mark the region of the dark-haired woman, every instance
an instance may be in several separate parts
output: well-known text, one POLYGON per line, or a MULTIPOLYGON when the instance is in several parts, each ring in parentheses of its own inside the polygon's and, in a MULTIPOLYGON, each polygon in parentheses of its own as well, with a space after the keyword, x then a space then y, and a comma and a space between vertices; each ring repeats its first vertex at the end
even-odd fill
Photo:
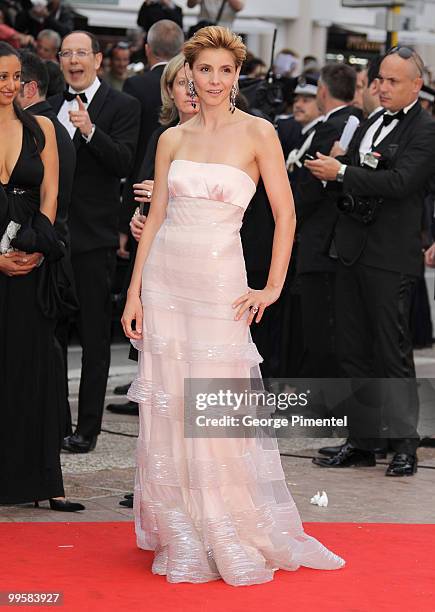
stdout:
POLYGON ((61 421, 54 371, 54 318, 49 316, 45 299, 49 270, 56 244, 52 228, 57 209, 58 159, 54 128, 51 122, 42 116, 34 118, 18 107, 16 99, 21 83, 21 66, 19 54, 8 44, 0 42, 0 231, 0 504, 12 504, 50 500, 50 508, 66 511, 82 510, 83 506, 65 501, 60 459, 61 421), (22 244, 28 243, 31 235, 38 248, 24 248, 22 244))

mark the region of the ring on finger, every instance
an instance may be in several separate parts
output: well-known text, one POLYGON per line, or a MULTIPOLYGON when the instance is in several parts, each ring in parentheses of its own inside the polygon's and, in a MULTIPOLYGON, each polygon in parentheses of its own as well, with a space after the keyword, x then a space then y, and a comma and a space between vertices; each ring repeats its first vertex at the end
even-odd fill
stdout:
POLYGON ((147 198, 151 198, 152 193, 150 191, 146 191, 146 196, 147 198))
POLYGON ((255 305, 251 307, 251 312, 254 314, 258 313, 259 309, 260 308, 256 305, 255 305))

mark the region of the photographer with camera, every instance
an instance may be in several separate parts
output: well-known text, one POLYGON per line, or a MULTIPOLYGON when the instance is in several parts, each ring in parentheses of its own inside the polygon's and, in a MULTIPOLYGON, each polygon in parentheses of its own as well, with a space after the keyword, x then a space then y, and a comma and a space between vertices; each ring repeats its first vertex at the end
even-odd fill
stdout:
MULTIPOLYGON (((305 164, 318 180, 342 182, 343 194, 339 203, 340 212, 331 249, 338 255, 336 290, 338 355, 342 373, 352 379, 377 379, 376 390, 353 396, 354 405, 359 406, 361 418, 379 418, 381 410, 387 414, 387 424, 391 433, 389 443, 395 454, 386 472, 386 476, 412 476, 416 470, 418 404, 409 317, 412 289, 422 270, 421 222, 424 198, 428 181, 435 173, 435 157, 433 153, 435 138, 435 123, 417 101, 423 83, 424 65, 419 55, 409 47, 394 47, 385 55, 379 70, 379 95, 383 110, 367 121, 355 135, 347 155, 339 159, 317 154, 318 159, 305 164)), ((380 443, 352 427, 350 441, 330 458, 314 459, 315 464, 325 467, 369 466, 376 463, 374 450, 380 443)))

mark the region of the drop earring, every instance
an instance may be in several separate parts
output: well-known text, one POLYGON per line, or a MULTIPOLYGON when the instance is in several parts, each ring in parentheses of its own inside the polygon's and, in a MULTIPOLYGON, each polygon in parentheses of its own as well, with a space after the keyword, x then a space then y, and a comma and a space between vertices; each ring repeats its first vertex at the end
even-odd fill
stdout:
POLYGON ((188 83, 188 89, 189 95, 191 99, 191 105, 195 110, 197 105, 195 101, 194 101, 197 96, 197 94, 193 80, 189 80, 188 83))
POLYGON ((230 97, 230 105, 229 110, 233 115, 236 109, 236 101, 238 92, 238 88, 236 84, 235 83, 232 87, 230 97))

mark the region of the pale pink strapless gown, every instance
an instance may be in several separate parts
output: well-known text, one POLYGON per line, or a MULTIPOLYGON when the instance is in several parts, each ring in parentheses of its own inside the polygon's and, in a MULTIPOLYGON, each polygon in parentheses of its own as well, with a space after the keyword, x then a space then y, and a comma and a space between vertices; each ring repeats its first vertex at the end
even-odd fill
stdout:
POLYGON ((276 439, 242 438, 188 439, 184 437, 183 396, 185 378, 260 378, 258 365, 262 360, 253 342, 245 320, 235 321, 232 302, 248 289, 239 231, 244 213, 257 187, 244 171, 228 165, 174 160, 169 171, 169 200, 166 218, 155 238, 143 271, 142 296, 144 311, 143 340, 133 343, 140 351, 138 376, 131 386, 128 397, 140 404, 140 429, 137 447, 137 463, 134 502, 135 521, 138 547, 155 551, 152 572, 166 576, 169 582, 205 582, 221 578, 231 585, 248 585, 271 581, 276 569, 295 570, 301 566, 322 569, 339 569, 345 562, 304 532, 298 511, 286 485, 276 439))

